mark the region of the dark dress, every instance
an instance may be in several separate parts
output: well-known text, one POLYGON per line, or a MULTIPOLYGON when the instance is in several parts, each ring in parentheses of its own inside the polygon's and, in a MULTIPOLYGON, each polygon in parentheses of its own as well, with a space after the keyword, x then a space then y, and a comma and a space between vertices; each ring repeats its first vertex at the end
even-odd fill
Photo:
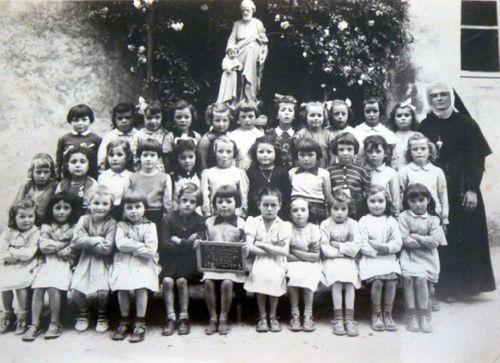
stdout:
POLYGON ((480 188, 481 181, 484 170, 485 157, 491 154, 491 150, 480 129, 478 124, 470 117, 454 111, 448 119, 440 119, 431 112, 419 125, 419 130, 438 146, 439 157, 435 164, 444 171, 447 182, 449 202, 449 217, 450 223, 447 234, 448 246, 440 247, 441 272, 436 292, 443 297, 464 294, 474 294, 495 290, 495 282, 491 264, 485 210, 480 188), (478 206, 472 211, 466 211, 462 205, 463 197, 467 190, 477 192, 478 206))
POLYGON ((165 277, 170 277, 174 279, 185 278, 190 283, 200 283, 201 275, 197 268, 196 250, 193 247, 192 241, 188 240, 188 237, 195 233, 200 233, 201 238, 205 230, 205 225, 204 218, 195 212, 187 218, 183 218, 178 211, 173 211, 165 216, 160 226, 159 241, 159 248, 160 262, 162 269, 160 276, 160 281, 165 277), (172 236, 177 236, 183 241, 178 245, 170 241, 172 236))
POLYGON ((265 187, 273 187, 279 189, 282 195, 282 205, 279 213, 279 217, 284 220, 289 220, 288 216, 291 194, 291 187, 287 170, 283 167, 279 166, 275 166, 271 174, 270 172, 265 170, 265 176, 258 166, 252 164, 246 172, 249 180, 248 203, 248 216, 256 216, 260 215, 257 202, 257 197, 260 190, 265 187))

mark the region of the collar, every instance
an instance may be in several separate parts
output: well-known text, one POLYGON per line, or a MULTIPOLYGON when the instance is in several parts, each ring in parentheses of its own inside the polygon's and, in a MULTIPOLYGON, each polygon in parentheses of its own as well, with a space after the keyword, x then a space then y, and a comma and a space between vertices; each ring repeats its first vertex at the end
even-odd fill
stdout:
POLYGON ((24 239, 28 239, 38 228, 35 226, 34 226, 29 229, 25 231, 22 232, 16 229, 13 231, 15 231, 14 235, 16 236, 20 236, 24 239))
POLYGON ((386 169, 387 166, 384 164, 381 165, 377 167, 371 167, 371 166, 367 164, 366 167, 368 170, 373 171, 381 172, 385 169, 386 169))
POLYGON ((295 174, 304 173, 310 173, 316 175, 318 175, 319 168, 317 165, 315 168, 308 170, 303 169, 302 167, 298 167, 295 173, 295 174))
POLYGON ((187 178, 191 178, 195 176, 196 174, 196 172, 194 170, 190 172, 186 172, 186 171, 180 169, 180 167, 178 171, 177 169, 174 173, 175 176, 180 177, 187 178))
POLYGON ((426 171, 430 171, 431 167, 431 163, 429 161, 426 165, 422 166, 419 166, 417 165, 413 162, 412 162, 408 164, 408 166, 409 168, 415 171, 422 170, 426 171))
POLYGON ((140 131, 147 135, 154 135, 159 134, 163 135, 165 134, 164 130, 160 127, 159 129, 153 131, 148 129, 145 127, 143 127, 140 131))
POLYGON ((295 129, 294 131, 293 128, 291 128, 286 131, 282 130, 279 126, 275 128, 275 131, 278 137, 282 137, 280 136, 284 133, 288 134, 291 137, 293 137, 295 133, 295 129))
POLYGON ((76 136, 86 136, 90 134, 90 130, 84 131, 86 132, 80 133, 74 131, 74 129, 71 133, 76 136))
POLYGON ((217 215, 215 218, 214 223, 214 225, 225 223, 227 223, 233 225, 234 227, 238 227, 238 217, 235 215, 229 219, 221 217, 222 216, 217 215))
POLYGON ((428 218, 428 214, 427 212, 423 213, 425 214, 419 215, 410 210, 408 210, 408 212, 413 218, 420 219, 426 219, 428 218))
POLYGON ((109 171, 109 176, 112 177, 119 176, 117 177, 126 178, 128 175, 129 171, 126 169, 121 172, 122 173, 117 173, 112 170, 113 169, 108 169, 109 171))
POLYGON ((139 171, 140 175, 145 176, 153 176, 159 173, 159 171, 157 167, 153 172, 149 173, 147 173, 142 170, 139 171))
POLYGON ((374 127, 370 126, 364 122, 364 123, 360 125, 360 127, 363 131, 367 132, 372 131, 381 132, 384 130, 384 126, 380 123, 375 126, 374 127))
POLYGON ((133 128, 130 131, 126 132, 126 133, 118 129, 115 129, 117 135, 120 136, 134 136, 138 131, 137 129, 133 128))

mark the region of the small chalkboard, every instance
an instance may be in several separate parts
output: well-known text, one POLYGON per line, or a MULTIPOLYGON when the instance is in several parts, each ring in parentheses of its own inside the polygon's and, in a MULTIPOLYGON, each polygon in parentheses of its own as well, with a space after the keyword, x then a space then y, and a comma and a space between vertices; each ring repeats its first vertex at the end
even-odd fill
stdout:
POLYGON ((205 241, 200 243, 197 249, 197 256, 198 270, 201 271, 226 272, 241 272, 245 271, 246 265, 246 259, 244 255, 243 244, 239 242, 225 242, 205 241))

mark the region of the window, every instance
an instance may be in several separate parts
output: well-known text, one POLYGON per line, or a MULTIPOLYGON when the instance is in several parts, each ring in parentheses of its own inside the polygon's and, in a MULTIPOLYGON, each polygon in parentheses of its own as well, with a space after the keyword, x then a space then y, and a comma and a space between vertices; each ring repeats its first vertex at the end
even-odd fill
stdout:
POLYGON ((490 74, 493 72, 500 72, 499 34, 498 5, 498 1, 488 0, 478 0, 474 1, 466 0, 462 0, 461 5, 461 70, 467 72, 485 72, 490 74))

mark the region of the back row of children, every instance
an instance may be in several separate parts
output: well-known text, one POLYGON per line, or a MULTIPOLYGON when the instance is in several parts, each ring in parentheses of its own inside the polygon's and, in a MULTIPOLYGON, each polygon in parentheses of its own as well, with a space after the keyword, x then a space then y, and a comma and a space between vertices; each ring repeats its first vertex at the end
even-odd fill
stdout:
POLYGON ((292 315, 290 330, 314 331, 312 316, 313 294, 320 282, 333 288, 334 334, 358 335, 353 317, 354 292, 362 280, 371 284, 373 330, 392 330, 397 328, 391 316, 397 277, 403 275, 409 330, 431 332, 428 308, 428 285, 436 282, 440 271, 436 245, 446 243, 441 227, 447 216, 446 184, 443 173, 431 163, 437 149, 423 135, 414 132, 415 112, 409 103, 399 103, 390 115, 398 130, 394 134, 380 123, 381 105, 378 99, 368 99, 364 105, 366 121, 354 129, 346 125, 350 111, 348 102, 335 100, 328 111, 319 101, 305 104, 300 112, 306 126, 295 133, 294 128, 296 101, 289 96, 277 97, 277 126, 266 134, 253 125, 259 111, 252 103, 243 102, 233 111, 239 127, 230 133, 233 110, 222 103, 209 106, 206 117, 211 129, 202 138, 190 128, 197 115, 192 106, 182 100, 174 107, 172 132, 162 130, 163 115, 159 103, 142 104, 140 111, 144 116, 144 129, 137 131, 133 126, 134 110, 132 105, 120 104, 113 111, 114 129, 102 141, 88 130, 93 118, 92 111, 85 105, 74 106, 67 115, 74 131, 59 140, 56 167, 47 154, 35 155, 29 174, 30 180, 21 190, 11 210, 9 228, 2 235, 3 268, 1 288, 4 311, 0 326, 4 332, 13 325, 12 290, 16 291, 20 303, 16 331, 29 341, 40 335, 40 315, 45 289, 49 291, 53 316, 46 337, 60 336, 61 291, 71 290, 79 311, 75 328, 81 332, 89 327, 88 296, 97 292, 98 312, 96 331, 106 331, 109 327, 107 305, 109 290, 117 290, 122 320, 112 338, 122 340, 131 328, 129 290, 135 290, 136 316, 131 342, 144 339, 147 290, 157 291, 159 271, 166 305, 167 321, 162 333, 170 336, 178 327, 179 335, 189 331, 187 285, 200 280, 193 252, 201 239, 244 242, 244 248, 254 260, 249 274, 205 273, 203 277, 207 305, 210 317, 207 334, 229 332, 227 318, 233 294, 233 284, 243 284, 246 290, 257 294, 259 312, 258 331, 281 331, 276 315, 277 298, 286 292, 285 277, 288 273, 292 315), (34 289, 31 326, 27 327, 29 286, 34 289), (178 288, 180 313, 177 319, 173 306, 173 286, 178 288), (299 318, 298 299, 302 290, 305 304, 303 324, 299 318), (216 312, 216 286, 221 292, 221 312, 216 312), (39 270, 38 247, 46 258, 39 270), (91 176, 99 171, 98 165, 104 166, 97 183, 91 176), (63 178, 54 189, 58 170, 63 178), (405 194, 404 213, 401 207, 401 192, 405 194), (76 258, 78 262, 73 273, 70 261, 76 258), (345 295, 345 310, 341 307, 343 290, 345 295), (332 126, 322 127, 330 116, 332 126), (269 314, 265 311, 268 298, 270 302, 269 314), (419 309, 419 323, 415 313, 416 305, 419 309), (160 250, 160 266, 155 254, 160 250), (51 265, 49 255, 58 262, 51 265), (34 225, 42 223, 41 231, 34 225))

